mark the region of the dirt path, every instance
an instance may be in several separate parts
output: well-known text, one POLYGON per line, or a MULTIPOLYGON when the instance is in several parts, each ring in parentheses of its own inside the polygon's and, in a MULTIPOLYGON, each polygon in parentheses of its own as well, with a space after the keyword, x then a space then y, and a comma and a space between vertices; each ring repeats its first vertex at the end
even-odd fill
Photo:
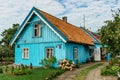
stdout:
POLYGON ((101 71, 100 73, 101 69, 105 66, 103 65, 89 72, 88 75, 85 80, 117 80, 117 77, 109 76, 105 77, 107 76, 102 76, 100 75, 101 71))
POLYGON ((64 73, 53 80, 73 80, 73 79, 79 72, 79 71, 94 65, 98 64, 98 62, 94 63, 85 64, 81 65, 81 67, 72 71, 68 71, 64 73))

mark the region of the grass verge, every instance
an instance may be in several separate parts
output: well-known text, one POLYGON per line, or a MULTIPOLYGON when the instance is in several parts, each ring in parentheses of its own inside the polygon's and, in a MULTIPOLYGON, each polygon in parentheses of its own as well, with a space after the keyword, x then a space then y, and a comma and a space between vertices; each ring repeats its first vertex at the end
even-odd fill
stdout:
POLYGON ((92 70, 104 64, 102 63, 98 63, 98 64, 91 66, 80 71, 76 77, 75 76, 74 80, 84 80, 88 73, 92 70))
POLYGON ((2 73, 4 74, 0 74, 0 80, 45 80, 47 78, 51 78, 48 80, 52 80, 52 78, 56 77, 58 75, 62 74, 62 73, 66 71, 64 70, 63 70, 56 68, 50 68, 46 69, 40 68, 35 68, 31 70, 32 73, 31 74, 23 75, 15 76, 17 75, 6 74, 2 73))

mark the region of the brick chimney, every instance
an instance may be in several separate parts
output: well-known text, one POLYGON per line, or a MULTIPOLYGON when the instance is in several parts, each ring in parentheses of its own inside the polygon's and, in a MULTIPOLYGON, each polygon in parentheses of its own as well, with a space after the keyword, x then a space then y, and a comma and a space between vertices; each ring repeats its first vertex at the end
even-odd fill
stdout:
POLYGON ((65 16, 61 19, 65 22, 67 22, 67 17, 65 16))

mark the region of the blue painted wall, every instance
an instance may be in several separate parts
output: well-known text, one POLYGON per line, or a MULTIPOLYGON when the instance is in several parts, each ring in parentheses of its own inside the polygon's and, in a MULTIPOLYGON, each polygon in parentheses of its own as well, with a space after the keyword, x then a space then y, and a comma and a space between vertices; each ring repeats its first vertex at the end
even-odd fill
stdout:
POLYGON ((86 62, 87 58, 90 58, 89 51, 89 49, 88 48, 84 46, 79 44, 67 43, 66 46, 66 58, 70 60, 73 60, 75 63, 75 60, 73 56, 74 55, 73 52, 73 48, 76 47, 78 48, 78 59, 79 63, 86 62))
MULTIPOLYGON (((60 42, 55 42, 57 43, 45 43, 33 44, 35 43, 31 44, 20 44, 20 48, 17 48, 17 44, 15 47, 15 63, 18 64, 22 63, 28 65, 31 63, 34 65, 32 66, 40 66, 39 63, 41 60, 42 59, 46 58, 46 53, 45 55, 46 51, 45 52, 46 48, 50 47, 54 48, 54 54, 53 54, 57 59, 57 61, 61 60, 65 58, 65 47, 64 43, 60 42), (29 48, 29 59, 22 59, 22 48, 29 48), (60 48, 56 45, 60 44, 61 46, 61 48, 60 48)), ((54 65, 56 66, 59 64, 57 63, 54 65)))

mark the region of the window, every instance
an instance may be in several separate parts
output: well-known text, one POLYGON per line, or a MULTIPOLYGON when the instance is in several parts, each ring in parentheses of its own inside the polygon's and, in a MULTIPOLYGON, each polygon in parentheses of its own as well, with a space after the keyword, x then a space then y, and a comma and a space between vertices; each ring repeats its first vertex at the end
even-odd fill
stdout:
POLYGON ((78 48, 76 47, 74 47, 73 55, 74 59, 77 59, 78 57, 78 48))
POLYGON ((46 58, 49 58, 53 56, 53 52, 54 52, 53 48, 47 48, 46 51, 46 58))
POLYGON ((22 58, 24 59, 28 59, 29 57, 29 49, 27 48, 23 48, 22 51, 22 58))
POLYGON ((35 24, 34 27, 34 37, 40 37, 41 35, 41 25, 39 24, 35 24))

